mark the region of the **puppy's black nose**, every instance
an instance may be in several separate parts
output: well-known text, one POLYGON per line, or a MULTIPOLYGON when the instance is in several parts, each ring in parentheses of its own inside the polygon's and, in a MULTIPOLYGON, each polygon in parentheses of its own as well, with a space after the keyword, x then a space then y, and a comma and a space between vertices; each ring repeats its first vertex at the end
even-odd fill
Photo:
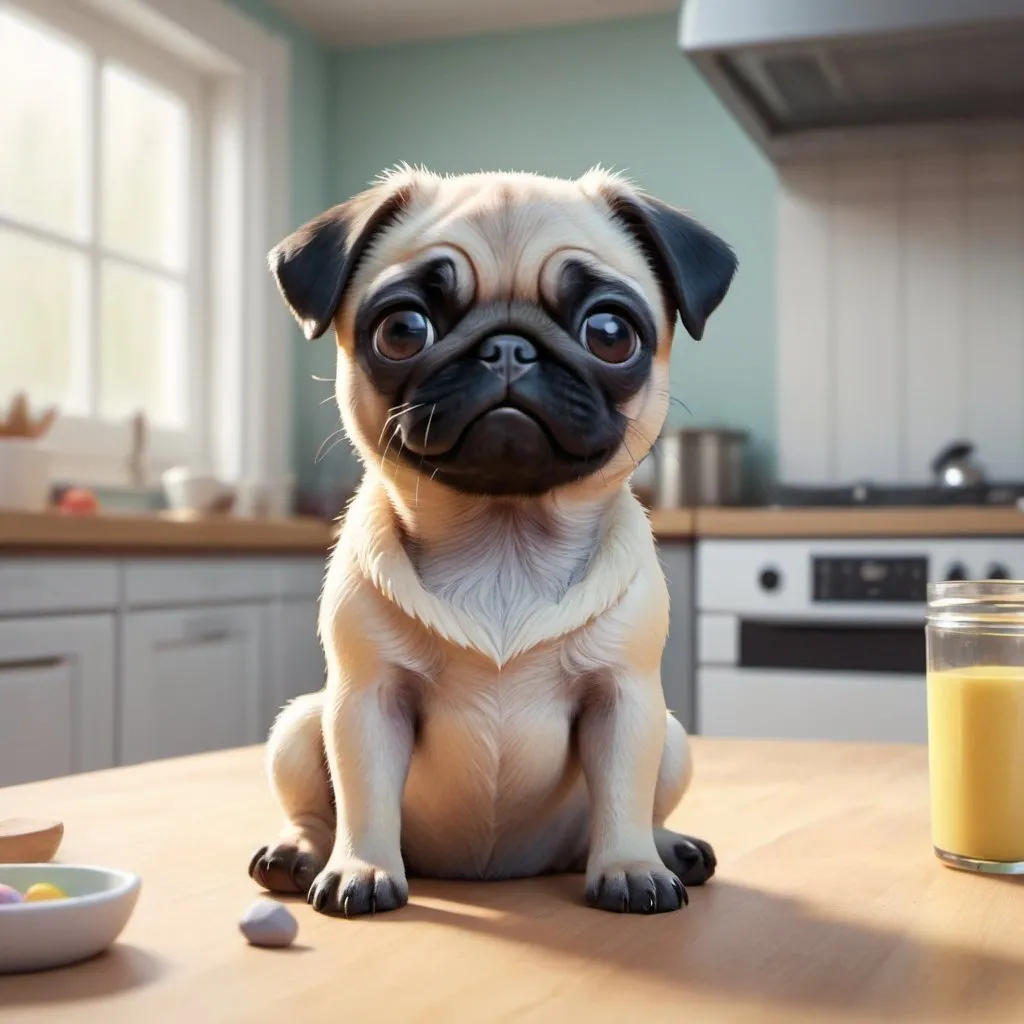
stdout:
POLYGON ((536 362, 538 357, 537 351, 533 344, 521 336, 498 334, 485 339, 478 351, 478 357, 490 369, 502 376, 510 384, 526 374, 536 362))

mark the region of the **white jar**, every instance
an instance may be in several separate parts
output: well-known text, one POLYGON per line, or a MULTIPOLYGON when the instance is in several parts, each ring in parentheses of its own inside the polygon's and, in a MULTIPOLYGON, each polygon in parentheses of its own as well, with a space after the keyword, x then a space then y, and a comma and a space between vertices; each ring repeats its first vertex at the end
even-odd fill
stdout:
POLYGON ((23 511, 44 511, 50 503, 50 453, 36 438, 14 437, 0 437, 0 509, 23 511))

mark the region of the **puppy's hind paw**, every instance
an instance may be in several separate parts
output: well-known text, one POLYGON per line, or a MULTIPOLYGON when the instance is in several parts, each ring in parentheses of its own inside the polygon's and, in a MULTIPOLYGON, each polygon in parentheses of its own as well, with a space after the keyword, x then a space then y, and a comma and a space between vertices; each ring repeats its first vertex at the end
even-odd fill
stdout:
POLYGON ((668 830, 660 829, 655 831, 655 840, 659 855, 666 866, 678 876, 686 886, 699 886, 710 880, 714 875, 717 867, 717 859, 713 849, 709 843, 696 837, 675 833, 668 830))
POLYGON ((398 877, 372 865, 352 864, 337 871, 327 867, 318 875, 308 893, 307 902, 318 912, 330 915, 342 915, 348 918, 398 909, 408 903, 408 886, 404 877, 398 877))
POLYGON ((250 861, 249 875, 266 890, 283 894, 292 893, 306 895, 323 865, 310 853, 302 850, 294 844, 279 843, 269 846, 264 846, 257 850, 250 861))
POLYGON ((587 881, 586 898, 589 905, 609 912, 651 914, 678 910, 687 905, 688 899, 685 888, 681 881, 661 864, 628 863, 610 866, 587 881))

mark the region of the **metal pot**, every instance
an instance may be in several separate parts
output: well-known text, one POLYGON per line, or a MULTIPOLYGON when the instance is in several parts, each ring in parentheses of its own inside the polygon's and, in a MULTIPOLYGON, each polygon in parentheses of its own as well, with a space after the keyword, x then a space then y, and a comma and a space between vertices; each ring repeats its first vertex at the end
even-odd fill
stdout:
POLYGON ((958 441, 949 445, 936 456, 931 467, 939 487, 957 489, 976 487, 984 482, 984 473, 979 463, 973 456, 974 447, 970 442, 958 441))
POLYGON ((737 430, 706 428, 675 430, 662 436, 655 447, 656 467, 655 508, 675 508, 699 506, 724 506, 740 504, 743 494, 742 463, 747 434, 737 430))

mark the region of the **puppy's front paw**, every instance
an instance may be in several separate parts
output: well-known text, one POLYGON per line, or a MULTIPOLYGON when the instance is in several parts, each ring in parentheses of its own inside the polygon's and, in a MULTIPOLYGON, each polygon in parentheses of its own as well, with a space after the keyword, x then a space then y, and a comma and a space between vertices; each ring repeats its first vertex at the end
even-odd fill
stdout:
POLYGON ((357 862, 345 865, 339 869, 329 865, 317 876, 307 895, 307 901, 318 912, 331 915, 339 914, 350 917, 398 909, 408 903, 408 886, 405 878, 369 864, 357 862))
POLYGON ((678 910, 689 902, 686 891, 680 880, 660 863, 628 862, 608 866, 588 879, 586 898, 590 905, 603 910, 620 913, 658 913, 678 910))
POLYGON ((272 845, 261 847, 252 857, 249 867, 249 875, 263 888, 273 892, 306 894, 323 865, 323 861, 316 858, 315 854, 293 843, 280 842, 272 845))

